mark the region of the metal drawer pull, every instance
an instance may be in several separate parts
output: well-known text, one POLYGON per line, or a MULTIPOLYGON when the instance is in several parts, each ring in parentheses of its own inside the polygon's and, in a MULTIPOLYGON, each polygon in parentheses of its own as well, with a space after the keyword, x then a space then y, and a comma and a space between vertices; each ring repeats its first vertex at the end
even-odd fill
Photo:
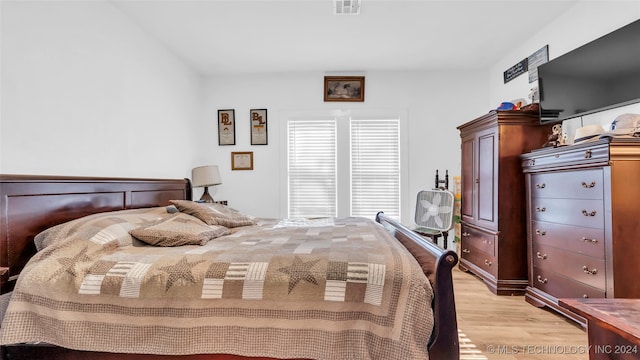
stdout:
POLYGON ((537 257, 537 258, 541 259, 545 259, 547 258, 547 254, 542 254, 539 252, 538 251, 536 255, 537 257))
POLYGON ((586 150, 584 156, 585 159, 590 159, 592 156, 592 151, 589 149, 590 150, 586 150))
POLYGON ((492 262, 485 259, 484 263, 486 264, 484 265, 491 266, 492 264, 492 262))
POLYGON ((536 186, 538 189, 542 189, 546 187, 546 184, 544 183, 540 184, 536 184, 536 186))
POLYGON ((586 216, 590 216, 592 217, 596 215, 596 211, 595 210, 590 212, 587 212, 589 211, 583 209, 582 212, 583 215, 586 216))
POLYGON ((543 284, 545 284, 549 281, 548 280, 547 278, 542 279, 542 278, 539 274, 537 277, 537 281, 543 284))
POLYGON ((465 232, 462 233, 462 236, 467 237, 471 235, 471 234, 465 231, 465 232))
POLYGON ((465 248, 465 249, 462 250, 462 252, 467 254, 471 253, 471 251, 465 248))
POLYGON ((597 243, 599 241, 596 239, 589 239, 585 237, 582 237, 582 241, 585 242, 597 243))
POLYGON ((586 299, 590 297, 586 294, 582 294, 584 295, 582 296, 585 300, 586 299))
POLYGON ((546 207, 541 207, 543 208, 539 207, 536 207, 536 211, 539 212, 544 212, 546 211, 546 207))
POLYGON ((538 235, 542 236, 546 235, 546 231, 542 231, 538 229, 536 229, 535 232, 538 235))
POLYGON ((595 268, 591 270, 586 266, 583 266, 583 272, 592 275, 596 275, 597 273, 597 269, 595 268))
POLYGON ((595 181, 593 181, 589 184, 588 184, 583 181, 582 183, 582 187, 585 188, 593 188, 595 185, 596 184, 595 181))

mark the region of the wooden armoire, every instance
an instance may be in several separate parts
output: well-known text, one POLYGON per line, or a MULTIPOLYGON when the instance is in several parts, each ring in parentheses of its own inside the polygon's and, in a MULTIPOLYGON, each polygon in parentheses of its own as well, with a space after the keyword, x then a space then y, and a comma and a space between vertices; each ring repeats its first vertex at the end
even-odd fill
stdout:
POLYGON ((471 272, 482 279, 493 293, 501 295, 523 294, 528 283, 527 270, 527 236, 526 232, 525 183, 521 167, 520 155, 543 146, 551 132, 551 125, 541 125, 537 112, 511 111, 494 111, 459 126, 462 143, 461 180, 462 193, 461 204, 461 220, 460 269, 471 272))

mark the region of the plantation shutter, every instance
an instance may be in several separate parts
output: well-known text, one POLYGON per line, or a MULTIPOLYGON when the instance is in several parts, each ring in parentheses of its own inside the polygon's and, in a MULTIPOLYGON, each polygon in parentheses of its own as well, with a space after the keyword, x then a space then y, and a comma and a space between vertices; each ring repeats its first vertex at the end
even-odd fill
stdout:
POLYGON ((290 218, 303 217, 337 217, 337 176, 336 153, 336 119, 326 119, 324 120, 288 120, 288 206, 290 218))
POLYGON ((370 120, 351 119, 351 216, 373 217, 379 211, 384 211, 386 215, 398 219, 400 214, 400 119, 370 120))

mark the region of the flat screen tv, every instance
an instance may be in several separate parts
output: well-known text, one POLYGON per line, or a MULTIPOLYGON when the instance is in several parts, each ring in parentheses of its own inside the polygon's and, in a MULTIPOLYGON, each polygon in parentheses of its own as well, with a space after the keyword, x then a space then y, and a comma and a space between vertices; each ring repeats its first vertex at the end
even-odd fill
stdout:
POLYGON ((640 102, 640 19, 539 66, 538 75, 540 98, 540 122, 555 122, 633 103, 640 102))

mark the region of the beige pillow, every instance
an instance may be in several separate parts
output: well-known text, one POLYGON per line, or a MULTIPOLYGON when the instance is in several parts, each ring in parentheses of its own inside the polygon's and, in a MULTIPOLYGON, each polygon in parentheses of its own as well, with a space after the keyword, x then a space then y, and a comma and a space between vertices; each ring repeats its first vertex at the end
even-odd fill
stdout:
POLYGON ((222 226, 209 226, 195 217, 182 213, 177 214, 149 225, 131 230, 130 234, 136 238, 151 245, 170 247, 171 246, 194 245, 204 245, 209 241, 217 237, 225 235, 229 233, 229 229, 222 226))
POLYGON ((229 228, 252 225, 254 225, 255 221, 249 217, 237 211, 231 209, 224 205, 215 203, 198 203, 186 200, 171 200, 170 202, 178 208, 182 212, 194 216, 210 225, 220 225, 229 228))

